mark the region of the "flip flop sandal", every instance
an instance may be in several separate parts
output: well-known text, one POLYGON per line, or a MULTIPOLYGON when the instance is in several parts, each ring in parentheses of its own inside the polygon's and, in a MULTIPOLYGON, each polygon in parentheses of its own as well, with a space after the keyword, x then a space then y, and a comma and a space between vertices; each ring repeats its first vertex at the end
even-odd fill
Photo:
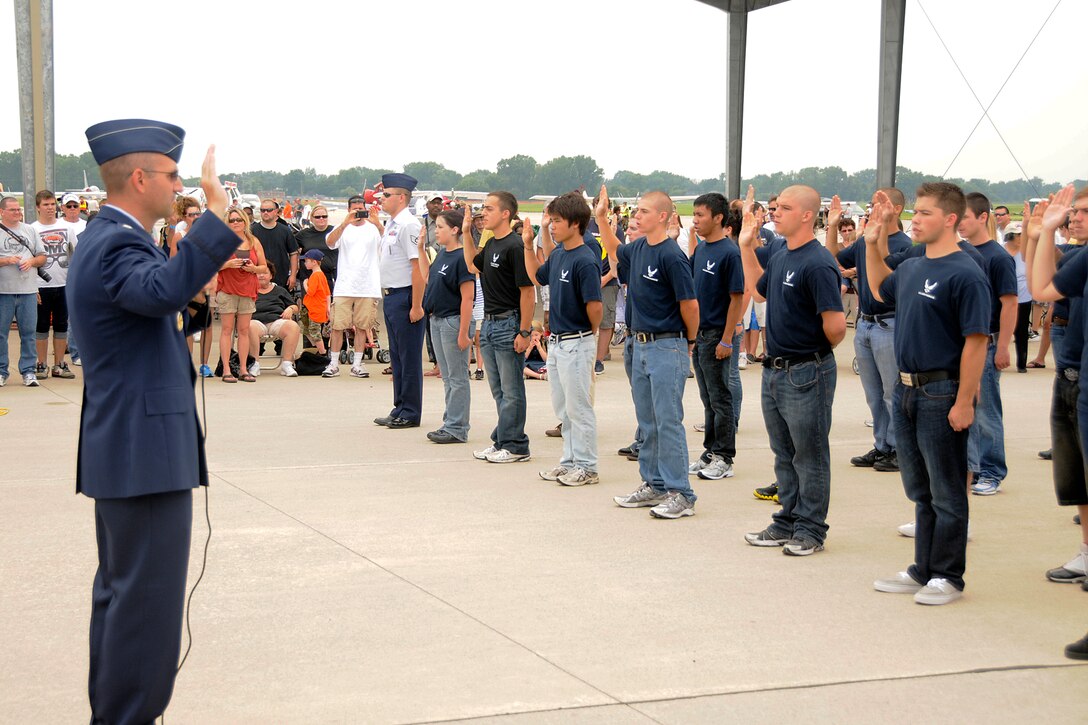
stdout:
POLYGON ((241 381, 249 383, 256 383, 256 378, 252 375, 247 373, 241 376, 241 381))
POLYGON ((222 382, 227 383, 237 383, 238 379, 234 376, 229 374, 222 376, 222 382))

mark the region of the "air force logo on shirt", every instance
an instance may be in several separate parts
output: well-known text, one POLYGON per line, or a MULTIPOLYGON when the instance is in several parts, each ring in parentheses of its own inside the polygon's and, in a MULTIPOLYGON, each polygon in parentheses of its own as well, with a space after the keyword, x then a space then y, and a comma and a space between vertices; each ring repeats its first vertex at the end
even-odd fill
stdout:
POLYGON ((494 253, 492 256, 491 267, 496 268, 500 267, 499 261, 500 255, 499 253, 494 253))
POLYGON ((717 274, 713 271, 716 264, 708 259, 705 267, 702 271, 708 274, 714 275, 717 274))
POLYGON ((783 283, 786 287, 787 286, 793 287, 795 285, 791 282, 795 274, 795 271, 787 271, 783 283))
POLYGON ((570 283, 569 274, 569 269, 565 270, 560 270, 560 281, 566 283, 570 283))
POLYGON ((441 273, 444 277, 449 266, 448 264, 443 264, 439 270, 438 271, 440 275, 441 273))
POLYGON ((657 277, 658 272, 660 268, 653 268, 648 265, 647 268, 647 273, 642 276, 649 281, 657 282, 661 281, 657 277))
POLYGON ((938 286, 939 282, 930 282, 927 278, 923 285, 923 291, 919 291, 918 294, 927 298, 934 300, 936 300, 936 296, 932 293, 938 286))

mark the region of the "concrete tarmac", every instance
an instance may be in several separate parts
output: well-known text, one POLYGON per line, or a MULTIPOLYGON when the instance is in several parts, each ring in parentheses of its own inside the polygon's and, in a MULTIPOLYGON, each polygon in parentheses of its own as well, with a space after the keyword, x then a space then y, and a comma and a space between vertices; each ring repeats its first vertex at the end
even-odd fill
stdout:
MULTIPOLYGON (((558 723, 889 722, 1083 723, 1088 705, 1088 666, 1064 658, 1062 648, 1088 630, 1088 595, 1078 586, 1049 583, 1043 572, 1072 558, 1079 540, 1070 509, 1056 506, 1049 467, 1035 453, 1049 446, 1048 419, 1053 368, 1002 375, 1010 475, 996 497, 973 497, 966 596, 947 607, 916 606, 909 596, 877 593, 871 582, 908 566, 913 546, 894 529, 914 516, 897 474, 850 467, 849 458, 872 447, 860 381, 851 371, 852 333, 840 348, 832 437, 833 491, 826 551, 804 559, 744 544, 743 534, 766 526, 774 505, 754 498, 751 490, 772 480, 772 460, 759 407, 759 367, 742 372, 745 391, 735 479, 695 482, 697 516, 670 522, 614 506, 612 498, 639 486, 637 466, 614 453, 632 439, 633 409, 618 347, 596 386, 601 484, 572 490, 537 478, 558 461, 562 442, 542 434, 555 423, 546 382, 527 381, 532 461, 504 466, 475 461, 471 449, 485 447, 497 414, 485 381, 473 381, 470 445, 437 446, 423 436, 441 423, 442 382, 426 377, 422 428, 393 431, 370 422, 390 410, 391 386, 380 365, 369 364, 370 379, 284 378, 266 371, 254 385, 209 379, 196 391, 206 402, 212 531, 205 573, 191 604, 192 650, 178 678, 168 723, 415 723, 466 720, 524 725, 558 723)), ((22 388, 17 376, 0 392, 3 512, 0 602, 5 644, 0 649, 0 719, 16 724, 86 721, 87 646, 91 583, 96 564, 92 501, 73 493, 82 371, 75 380, 50 379, 37 389, 22 388)), ((196 491, 190 587, 200 572, 206 534, 204 491, 196 491)), ((702 435, 690 430, 702 411, 692 379, 684 392, 689 451, 698 456, 702 435)))

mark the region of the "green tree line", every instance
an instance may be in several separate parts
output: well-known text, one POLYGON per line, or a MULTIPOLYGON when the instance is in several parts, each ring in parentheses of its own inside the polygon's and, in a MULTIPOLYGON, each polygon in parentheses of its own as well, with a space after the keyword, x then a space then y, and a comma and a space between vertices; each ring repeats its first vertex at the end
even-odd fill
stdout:
MULTIPOLYGON (((724 190, 724 176, 699 180, 660 170, 645 174, 620 169, 609 179, 591 156, 560 156, 543 163, 525 154, 499 160, 494 170, 476 169, 464 175, 437 162, 418 161, 405 164, 403 171, 415 177, 424 189, 458 189, 470 191, 509 190, 522 200, 538 194, 558 194, 583 187, 592 193, 605 181, 614 196, 635 196, 657 188, 678 196, 724 190)), ((245 193, 282 189, 289 196, 343 198, 375 184, 388 169, 357 166, 326 175, 317 173, 313 168, 293 169, 285 173, 271 170, 225 172, 220 178, 236 182, 245 193)), ((865 169, 852 174, 834 166, 805 168, 795 171, 761 174, 743 181, 742 188, 752 183, 762 199, 792 184, 808 184, 825 196, 836 194, 847 200, 868 200, 875 189, 875 169, 865 169)), ((1059 190, 1061 184, 1038 179, 995 182, 983 179, 948 178, 968 191, 981 191, 995 203, 1015 203, 1059 190)), ((55 179, 58 190, 83 188, 85 173, 88 184, 103 186, 91 153, 55 156, 55 179)), ((0 182, 9 191, 22 191, 21 160, 19 150, 0 153, 0 182)), ((896 184, 908 194, 923 182, 941 179, 898 166, 896 184)), ((198 178, 186 179, 186 185, 197 185, 198 178)), ((1078 187, 1088 184, 1086 180, 1073 180, 1078 187)))

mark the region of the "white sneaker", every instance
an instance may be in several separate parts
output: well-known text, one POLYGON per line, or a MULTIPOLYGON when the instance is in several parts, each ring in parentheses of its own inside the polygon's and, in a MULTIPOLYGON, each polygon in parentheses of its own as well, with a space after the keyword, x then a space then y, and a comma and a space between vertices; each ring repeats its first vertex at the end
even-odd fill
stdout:
POLYGON ((923 585, 915 580, 906 571, 900 571, 893 577, 874 581, 874 589, 881 592, 890 593, 908 593, 913 594, 919 591, 923 585))
POLYGON ((962 597, 962 592, 955 587, 947 580, 943 578, 933 578, 923 587, 914 594, 914 601, 919 604, 930 605, 941 605, 950 603, 962 597))
POLYGON ((562 465, 557 465, 550 470, 537 472, 539 476, 542 480, 551 481, 558 481, 560 478, 573 470, 562 465))
POLYGON ((910 538, 914 538, 916 534, 916 524, 915 520, 899 526, 897 528, 898 533, 902 536, 910 538))
POLYGON ((694 475, 710 464, 710 458, 704 453, 701 457, 697 459, 688 466, 688 475, 694 475))
POLYGON ((529 453, 523 454, 519 454, 513 453, 505 449, 500 449, 486 456, 486 460, 491 463, 510 463, 530 460, 531 456, 529 453))
POLYGON ((473 452, 473 457, 478 460, 486 460, 488 456, 494 454, 499 450, 493 445, 492 445, 485 449, 479 450, 473 452))
POLYGON ((704 468, 697 472, 697 476, 702 479, 713 480, 719 480, 723 478, 729 478, 734 476, 733 464, 726 462, 724 458, 712 453, 711 460, 704 468))
POLYGON ((340 373, 338 364, 331 362, 320 375, 324 378, 329 378, 339 376, 340 373))
POLYGON ((193 338, 194 342, 201 342, 202 332, 198 331, 194 333, 193 338))
POLYGON ((7 380, 7 376, 3 375, 0 375, 0 387, 4 387, 6 384, 7 380))
POLYGON ((358 378, 369 378, 369 372, 367 372, 364 365, 361 364, 357 366, 353 365, 350 370, 350 376, 358 378))
POLYGON ((297 377, 298 375, 292 361, 282 361, 280 367, 280 375, 287 377, 297 377))
POLYGON ((39 387, 39 383, 35 374, 33 373, 28 373, 23 376, 23 382, 24 386, 29 387, 39 387))
POLYGON ((747 368, 748 364, 747 355, 742 353, 738 359, 738 369, 743 370, 747 368))
POLYGON ((579 467, 575 467, 558 478, 558 482, 562 485, 572 487, 595 484, 599 483, 599 474, 579 467))
POLYGON ((261 369, 258 361, 255 360, 249 367, 248 370, 249 374, 254 377, 259 377, 261 373, 261 369))

